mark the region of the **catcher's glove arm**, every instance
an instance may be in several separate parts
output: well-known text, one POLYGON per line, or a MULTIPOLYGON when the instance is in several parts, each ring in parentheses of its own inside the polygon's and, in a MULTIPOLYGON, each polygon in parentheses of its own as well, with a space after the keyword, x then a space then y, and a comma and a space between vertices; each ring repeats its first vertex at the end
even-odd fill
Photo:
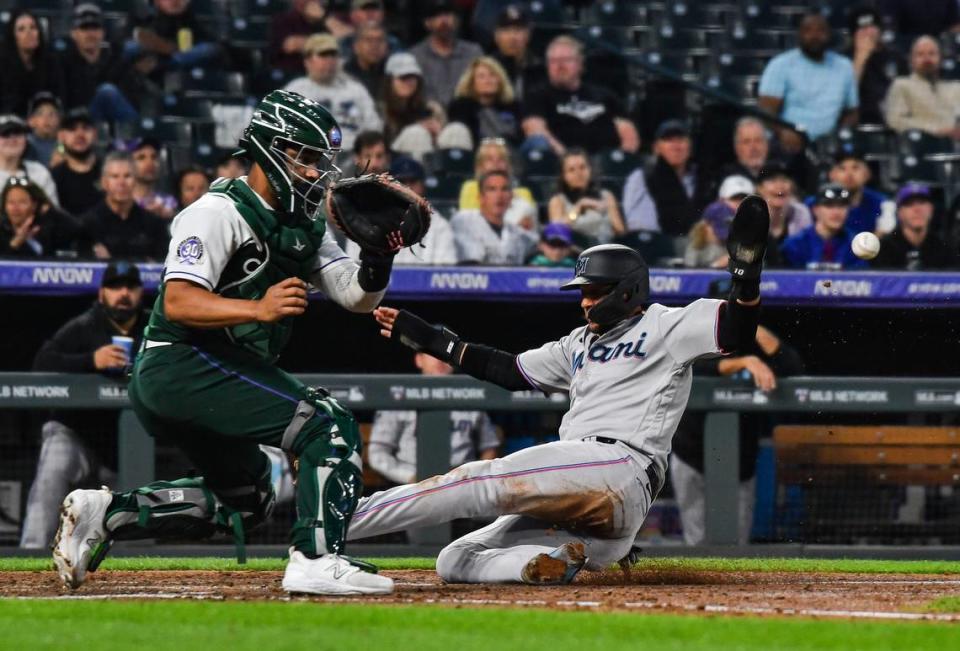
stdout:
POLYGON ((717 342, 722 351, 727 353, 748 348, 755 340, 759 314, 760 279, 764 257, 769 235, 769 211, 765 200, 756 195, 750 195, 742 201, 735 214, 727 240, 727 248, 729 255, 728 269, 732 277, 729 299, 723 307, 717 330, 717 342))

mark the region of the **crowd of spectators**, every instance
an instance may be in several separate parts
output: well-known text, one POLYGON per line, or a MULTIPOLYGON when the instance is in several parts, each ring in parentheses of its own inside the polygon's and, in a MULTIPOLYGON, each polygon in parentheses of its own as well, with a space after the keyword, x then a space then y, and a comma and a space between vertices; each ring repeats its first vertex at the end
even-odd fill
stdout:
MULTIPOLYGON (((257 85, 296 91, 327 106, 342 128, 344 153, 339 165, 348 173, 391 172, 435 201, 434 234, 397 260, 401 264, 567 265, 579 250, 596 243, 619 242, 638 247, 653 264, 715 268, 725 266, 725 237, 737 205, 746 194, 759 193, 771 208, 769 267, 863 267, 849 249, 853 234, 868 230, 884 238, 876 268, 950 268, 959 265, 950 205, 957 188, 878 173, 877 159, 838 135, 866 124, 904 134, 920 133, 950 147, 960 138, 960 81, 954 81, 955 48, 944 52, 942 34, 960 26, 955 0, 932 1, 920 17, 906 3, 889 1, 844 8, 845 30, 816 10, 796 18, 796 47, 770 55, 739 120, 716 125, 729 130, 730 160, 703 155, 697 140, 715 125, 678 114, 642 129, 643 114, 656 114, 657 94, 642 94, 644 79, 633 76, 629 93, 589 67, 591 50, 576 27, 541 32, 525 2, 425 0, 417 3, 374 0, 294 0, 272 13, 247 18, 263 25, 264 52, 249 53, 188 0, 143 0, 131 15, 110 14, 94 2, 81 2, 61 18, 25 7, 9 13, 0 56, 5 71, 0 82, 0 256, 24 258, 126 258, 161 261, 168 245, 169 220, 204 193, 213 178, 245 174, 244 161, 231 158, 212 115, 183 114, 184 89, 205 90, 200 80, 239 74, 241 93, 251 100, 257 85), (212 156, 190 156, 205 148, 212 156)), ((599 3, 581 1, 567 9, 587 18, 599 3)), ((211 4, 226 16, 241 4, 215 1, 211 4)))

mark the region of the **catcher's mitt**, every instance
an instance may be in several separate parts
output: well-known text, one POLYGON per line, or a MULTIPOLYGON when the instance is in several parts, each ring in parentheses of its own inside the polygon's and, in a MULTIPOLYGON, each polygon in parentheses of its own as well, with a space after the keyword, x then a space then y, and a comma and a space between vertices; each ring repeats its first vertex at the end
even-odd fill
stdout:
POLYGON ((430 224, 431 207, 425 199, 387 174, 369 174, 339 181, 326 193, 326 205, 327 213, 346 236, 360 245, 361 249, 378 254, 391 254, 420 242, 427 232, 430 224))

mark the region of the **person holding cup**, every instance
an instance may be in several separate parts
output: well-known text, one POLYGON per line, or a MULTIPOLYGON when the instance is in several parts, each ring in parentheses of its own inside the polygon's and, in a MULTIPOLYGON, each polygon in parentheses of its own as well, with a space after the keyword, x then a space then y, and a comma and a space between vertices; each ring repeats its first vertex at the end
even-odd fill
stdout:
MULTIPOLYGON (((58 511, 64 496, 74 488, 109 483, 116 471, 117 409, 80 411, 58 410, 50 413, 41 430, 42 443, 36 475, 30 490, 20 544, 23 548, 41 549, 49 547, 58 526, 58 511)), ((67 373, 101 373, 120 378, 131 363, 141 341, 148 314, 142 307, 143 288, 139 269, 129 262, 113 261, 104 269, 96 302, 85 312, 67 322, 41 347, 34 360, 33 371, 67 373)))

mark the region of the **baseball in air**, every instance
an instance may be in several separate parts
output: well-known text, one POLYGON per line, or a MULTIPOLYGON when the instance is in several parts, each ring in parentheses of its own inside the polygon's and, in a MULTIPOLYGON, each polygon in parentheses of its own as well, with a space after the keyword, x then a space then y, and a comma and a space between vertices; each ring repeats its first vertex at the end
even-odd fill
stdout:
POLYGON ((857 234, 852 241, 852 250, 857 257, 866 260, 874 259, 878 254, 880 249, 880 241, 874 233, 865 231, 857 234))

